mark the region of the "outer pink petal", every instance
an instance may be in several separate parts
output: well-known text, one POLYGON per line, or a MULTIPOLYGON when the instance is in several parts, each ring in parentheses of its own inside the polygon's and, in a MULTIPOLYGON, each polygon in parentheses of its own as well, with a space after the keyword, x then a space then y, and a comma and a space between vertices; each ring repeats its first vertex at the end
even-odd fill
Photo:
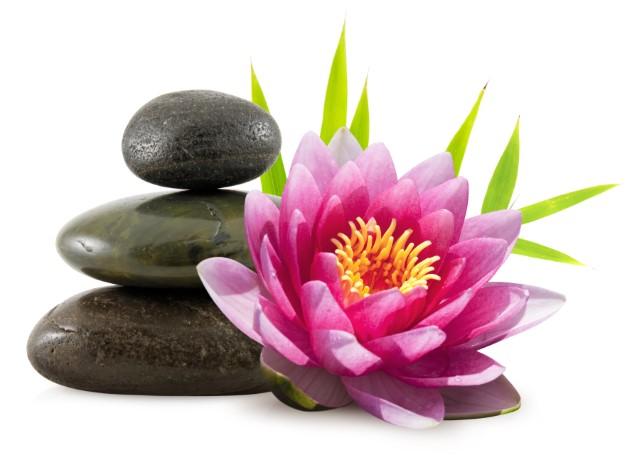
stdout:
POLYGON ((266 346, 262 351, 261 358, 262 363, 271 369, 285 376, 297 387, 320 404, 327 407, 341 407, 349 404, 352 400, 348 394, 340 378, 334 375, 328 373, 323 369, 316 367, 307 367, 299 366, 291 362, 274 350, 266 346))
POLYGON ((364 342, 396 332, 407 325, 413 312, 406 312, 406 300, 404 295, 397 289, 391 289, 389 290, 381 291, 364 298, 361 301, 354 303, 346 308, 346 313, 349 317, 359 339, 364 342))
POLYGON ((353 378, 343 377, 343 381, 349 394, 360 407, 375 416, 387 422, 404 427, 419 429, 437 425, 444 418, 444 405, 440 393, 435 389, 417 388, 406 384, 382 372, 377 372, 365 376, 353 378))
POLYGON ((307 331, 295 323, 289 320, 285 317, 277 306, 264 297, 259 297, 260 308, 255 313, 254 323, 256 331, 259 333, 263 340, 263 344, 270 346, 286 357, 290 361, 299 365, 313 364, 314 360, 312 356, 311 345, 307 331))
POLYGON ((260 254, 261 268, 261 277, 263 282, 271 297, 288 319, 294 321, 299 320, 298 315, 298 306, 297 297, 291 285, 288 273, 267 237, 265 237, 262 242, 260 254))
POLYGON ((311 268, 311 280, 317 280, 322 282, 326 285, 338 304, 342 305, 343 299, 343 293, 337 267, 337 256, 333 253, 321 252, 315 254, 311 268))
POLYGON ((512 285, 528 291, 529 295, 526 305, 524 309, 524 314, 519 321, 508 330, 485 331, 483 337, 476 340, 471 345, 477 349, 490 345, 494 343, 522 332, 540 323, 556 313, 565 302, 565 297, 561 294, 546 290, 538 287, 525 285, 512 285))
POLYGON ((309 330, 312 331, 316 329, 333 329, 345 331, 353 334, 354 330, 349 318, 344 311, 336 301, 326 284, 320 281, 309 281, 303 285, 301 293, 301 301, 304 318, 309 330))
POLYGON ((414 182, 408 179, 402 179, 394 186, 378 197, 370 206, 366 214, 367 218, 373 217, 384 231, 390 224, 394 217, 397 222, 397 226, 396 235, 400 235, 406 228, 416 229, 417 223, 421 217, 420 204, 420 199, 414 182))
POLYGON ((409 384, 422 387, 471 386, 484 384, 495 379, 504 372, 504 367, 488 357, 474 350, 466 349, 457 349, 431 353, 415 363, 397 372, 397 377, 409 384))
POLYGON ((414 181, 420 194, 422 194, 429 189, 438 185, 455 177, 453 162, 450 154, 445 152, 434 156, 420 163, 403 176, 401 179, 408 178, 414 181))
POLYGON ((340 198, 345 214, 346 220, 354 220, 358 216, 362 217, 366 211, 369 205, 369 195, 365 181, 359 169, 354 162, 347 162, 338 172, 331 182, 327 192, 327 196, 335 195, 340 198))
POLYGON ((397 177, 394 164, 390 154, 384 144, 378 143, 369 146, 362 155, 358 156, 355 161, 363 176, 368 188, 370 201, 372 201, 380 194, 393 186, 397 183, 397 177))
POLYGON ((496 272, 504 261, 509 246, 505 240, 493 238, 477 238, 460 242, 451 247, 449 251, 449 255, 452 259, 459 258, 465 258, 465 268, 458 279, 450 288, 448 294, 454 295, 470 288, 478 288, 485 284, 496 272))
POLYGON ((329 149, 338 166, 341 166, 350 161, 354 161, 358 156, 362 154, 362 148, 350 131, 346 128, 340 128, 334 135, 329 144, 329 149))
POLYGON ((268 236, 271 243, 277 246, 279 241, 279 237, 278 233, 280 212, 276 205, 264 194, 256 191, 252 191, 246 195, 244 210, 245 232, 250 253, 257 270, 259 270, 260 263, 259 258, 260 246, 265 235, 268 236))
POLYGON ((517 210, 501 210, 473 217, 465 221, 462 230, 460 241, 483 237, 498 238, 505 240, 510 247, 514 244, 519 234, 521 225, 521 213, 517 210))
POLYGON ((292 167, 285 187, 281 201, 279 230, 281 235, 287 231, 288 226, 288 222, 294 210, 298 208, 309 225, 314 225, 316 217, 322 198, 318 185, 308 169, 301 164, 297 164, 292 167))
POLYGON ((197 266, 198 273, 206 289, 215 303, 230 321, 246 335, 257 342, 263 344, 260 336, 254 329, 254 314, 259 307, 258 302, 258 296, 261 291, 257 275, 247 268, 234 260, 219 257, 202 260, 197 266))
POLYGON ((339 232, 347 232, 349 228, 344 208, 341 200, 337 195, 332 195, 322 204, 315 228, 315 234, 316 246, 319 251, 331 251, 335 250, 335 246, 331 241, 332 238, 336 238, 339 232))
POLYGON ((347 376, 356 376, 371 372, 377 369, 383 364, 381 359, 359 343, 355 336, 342 330, 334 330, 320 329, 311 331, 313 349, 318 359, 324 368, 333 374, 347 376))
POLYGON ((445 333, 437 327, 433 326, 417 328, 373 340, 365 343, 365 346, 374 353, 382 358, 386 366, 397 367, 402 367, 410 364, 421 358, 431 351, 439 347, 444 341, 446 337, 445 333))
POLYGON ((523 316, 528 296, 528 291, 516 286, 499 283, 489 283, 477 292, 461 314, 446 327, 447 337, 447 346, 453 346, 458 345, 476 348, 474 344, 483 343, 489 338, 497 336, 512 328, 523 316))
POLYGON ((313 255, 313 247, 310 227, 299 210, 294 210, 291 216, 287 233, 282 236, 282 240, 280 245, 283 259, 289 271, 294 290, 299 294, 301 285, 309 279, 309 273, 311 262, 313 255))
POLYGON ((321 193, 324 193, 328 185, 337 172, 338 167, 329 149, 320 138, 318 135, 312 132, 308 132, 302 139, 294 156, 292 163, 292 167, 298 164, 305 166, 314 178, 321 193))
POLYGON ((520 396, 513 386, 503 374, 496 379, 483 385, 467 387, 449 387, 440 389, 445 405, 445 416, 447 420, 458 419, 466 419, 498 415, 515 410, 520 406, 520 396))
POLYGON ((464 221, 466 213, 469 193, 468 184, 465 178, 457 177, 432 188, 420 194, 421 211, 423 215, 442 209, 448 209, 454 216, 454 242, 459 237, 464 221))

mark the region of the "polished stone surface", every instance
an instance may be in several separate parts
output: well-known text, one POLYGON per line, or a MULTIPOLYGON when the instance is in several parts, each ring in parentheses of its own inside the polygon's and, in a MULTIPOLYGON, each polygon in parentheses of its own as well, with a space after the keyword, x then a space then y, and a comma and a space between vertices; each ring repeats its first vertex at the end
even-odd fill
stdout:
POLYGON ((123 155, 128 167, 143 180, 162 186, 187 189, 212 189, 244 183, 259 176, 270 167, 277 157, 281 144, 281 136, 276 122, 269 114, 253 103, 227 94, 212 91, 194 90, 170 93, 155 98, 142 107, 133 117, 126 128, 122 142, 123 155))
POLYGON ((149 194, 125 198, 95 208, 73 219, 60 232, 57 239, 57 248, 64 260, 73 267, 94 278, 115 284, 144 287, 197 287, 202 286, 195 270, 195 264, 206 258, 216 256, 229 257, 251 267, 251 262, 244 235, 244 193, 231 191, 201 192, 182 192, 149 194))
POLYGON ((35 326, 27 345, 29 359, 36 370, 46 378, 62 385, 85 390, 112 393, 171 395, 209 395, 262 392, 267 390, 267 384, 261 373, 259 364, 260 346, 236 329, 217 308, 203 290, 168 290, 110 287, 84 292, 55 307, 35 326))

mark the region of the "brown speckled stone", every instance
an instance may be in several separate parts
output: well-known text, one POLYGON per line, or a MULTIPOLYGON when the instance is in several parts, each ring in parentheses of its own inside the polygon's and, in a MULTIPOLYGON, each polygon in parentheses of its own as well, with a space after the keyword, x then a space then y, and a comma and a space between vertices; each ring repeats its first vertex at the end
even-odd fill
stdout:
POLYGON ((71 298, 51 310, 35 327, 28 341, 27 349, 29 358, 34 368, 46 378, 62 385, 85 390, 112 393, 165 395, 215 395, 262 392, 268 389, 260 370, 259 357, 261 347, 236 329, 219 310, 203 290, 163 290, 116 287, 107 287, 88 291, 71 298))

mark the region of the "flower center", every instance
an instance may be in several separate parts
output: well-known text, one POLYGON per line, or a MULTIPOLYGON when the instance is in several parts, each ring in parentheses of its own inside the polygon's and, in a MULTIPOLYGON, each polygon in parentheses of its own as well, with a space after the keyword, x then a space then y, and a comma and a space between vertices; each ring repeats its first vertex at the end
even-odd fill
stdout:
POLYGON ((414 231, 408 228, 395 240, 394 233, 398 224, 393 218, 387 230, 383 234, 379 225, 372 218, 366 223, 359 216, 355 222, 349 222, 351 236, 341 233, 330 241, 336 246, 337 264, 342 285, 347 303, 358 300, 380 290, 397 287, 404 294, 417 287, 427 288, 428 280, 440 280, 439 276, 431 273, 434 269, 433 264, 441 258, 436 256, 420 260, 419 254, 432 243, 427 240, 417 245, 407 242, 414 231))

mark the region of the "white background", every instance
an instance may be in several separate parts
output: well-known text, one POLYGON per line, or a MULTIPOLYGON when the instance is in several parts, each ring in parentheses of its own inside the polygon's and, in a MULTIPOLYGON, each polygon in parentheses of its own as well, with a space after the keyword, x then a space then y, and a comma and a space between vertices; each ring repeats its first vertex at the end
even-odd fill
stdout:
MULTIPOLYGON (((1 284, 0 457, 4 458, 270 458, 462 458, 594 458, 637 458, 640 303, 636 291, 640 279, 637 216, 640 117, 639 16, 632 2, 454 2, 242 2, 68 2, 3 1, 0 11, 1 284), (507 374, 523 395, 523 408, 515 414, 489 419, 445 423, 433 430, 416 432, 385 424, 353 408, 312 414, 293 411, 268 394, 232 397, 141 397, 94 394, 60 387, 41 378, 29 365, 24 347, 32 326, 54 305, 83 290, 102 285, 66 266, 54 249, 55 234, 66 221, 89 208, 120 197, 160 189, 135 178, 124 165, 120 150, 121 134, 131 115, 149 99, 172 90, 207 88, 249 97, 249 62, 253 60, 272 111, 283 132, 284 161, 288 165, 299 139, 307 130, 319 130, 326 79, 342 22, 346 16, 351 115, 368 71, 373 141, 385 141, 401 171, 444 148, 488 79, 489 85, 461 172, 471 180, 472 213, 477 213, 490 174, 521 114, 521 171, 516 193, 518 207, 571 190, 600 183, 619 182, 622 186, 570 210, 524 227, 523 236, 563 250, 589 265, 586 269, 513 256, 497 278, 544 286, 565 293, 570 300, 561 312, 541 326, 487 351, 507 368, 507 374)), ((258 188, 257 181, 239 188, 258 188)))

